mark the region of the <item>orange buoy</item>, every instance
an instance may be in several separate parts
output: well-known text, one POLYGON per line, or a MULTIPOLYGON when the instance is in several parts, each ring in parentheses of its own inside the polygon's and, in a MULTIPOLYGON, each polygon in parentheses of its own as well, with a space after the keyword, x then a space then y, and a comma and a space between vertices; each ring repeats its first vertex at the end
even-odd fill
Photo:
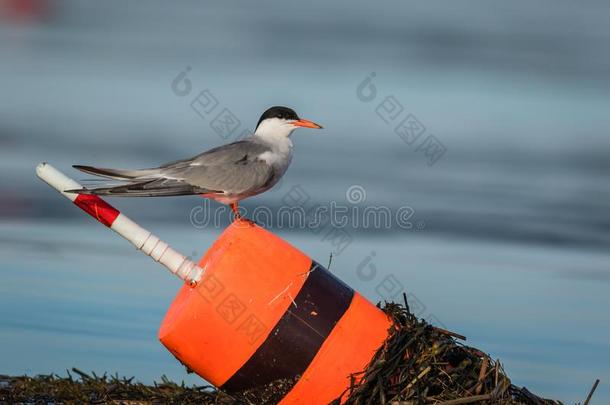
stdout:
POLYGON ((182 287, 163 320, 158 338, 180 361, 207 381, 229 392, 234 392, 262 385, 281 378, 301 377, 283 400, 282 404, 326 404, 342 395, 350 387, 350 375, 363 369, 387 336, 391 321, 384 313, 320 265, 280 238, 248 221, 238 220, 226 229, 200 261, 199 266, 205 271, 196 286, 186 284, 182 287))
POLYGON ((262 385, 277 379, 299 377, 298 381, 282 400, 282 404, 325 404, 339 397, 350 387, 350 375, 362 370, 385 339, 391 322, 384 313, 321 266, 280 238, 247 221, 237 220, 226 230, 201 260, 198 266, 97 196, 83 195, 66 191, 83 187, 47 163, 40 163, 36 170, 39 177, 102 224, 109 227, 186 282, 169 309, 159 331, 159 339, 178 359, 209 382, 227 391, 238 391, 262 385))

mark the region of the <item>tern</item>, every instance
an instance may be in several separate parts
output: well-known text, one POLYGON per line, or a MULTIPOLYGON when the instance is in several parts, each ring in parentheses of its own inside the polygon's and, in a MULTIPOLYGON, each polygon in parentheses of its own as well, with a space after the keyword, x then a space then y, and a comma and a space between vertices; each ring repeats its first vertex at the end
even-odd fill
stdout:
POLYGON ((243 140, 234 142, 217 147, 187 159, 170 162, 155 168, 133 170, 115 169, 78 165, 73 167, 86 173, 122 182, 119 185, 67 190, 69 192, 110 196, 151 197, 189 195, 198 195, 229 205, 238 219, 238 203, 243 199, 263 193, 273 187, 285 173, 292 159, 293 145, 290 136, 294 130, 300 127, 319 129, 323 127, 309 120, 299 118, 295 111, 287 107, 275 106, 266 110, 260 118, 253 135, 243 140))

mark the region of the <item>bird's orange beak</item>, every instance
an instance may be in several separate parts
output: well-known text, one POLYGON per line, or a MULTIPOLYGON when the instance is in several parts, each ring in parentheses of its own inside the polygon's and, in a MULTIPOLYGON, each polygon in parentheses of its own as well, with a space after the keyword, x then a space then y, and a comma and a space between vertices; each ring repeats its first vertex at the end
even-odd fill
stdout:
POLYGON ((322 126, 311 121, 304 119, 300 119, 295 121, 294 122, 293 120, 292 125, 302 127, 319 129, 323 128, 322 126))

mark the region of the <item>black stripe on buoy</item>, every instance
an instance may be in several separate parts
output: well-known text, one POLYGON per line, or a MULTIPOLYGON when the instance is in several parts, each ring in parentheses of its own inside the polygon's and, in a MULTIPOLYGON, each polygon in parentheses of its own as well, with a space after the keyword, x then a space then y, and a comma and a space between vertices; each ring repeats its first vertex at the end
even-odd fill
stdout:
POLYGON ((269 334, 267 338, 250 358, 221 388, 229 392, 234 392, 266 384, 278 379, 297 377, 305 371, 332 330, 348 308, 354 295, 354 291, 322 266, 313 261, 308 277, 291 305, 269 334))

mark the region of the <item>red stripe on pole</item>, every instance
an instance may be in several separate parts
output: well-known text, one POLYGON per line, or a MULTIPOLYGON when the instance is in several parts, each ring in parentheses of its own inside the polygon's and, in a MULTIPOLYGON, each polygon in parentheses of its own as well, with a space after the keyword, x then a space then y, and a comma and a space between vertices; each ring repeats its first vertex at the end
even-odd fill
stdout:
POLYGON ((81 194, 75 199, 74 204, 76 205, 103 224, 109 228, 120 213, 120 212, 96 195, 91 195, 81 194))

